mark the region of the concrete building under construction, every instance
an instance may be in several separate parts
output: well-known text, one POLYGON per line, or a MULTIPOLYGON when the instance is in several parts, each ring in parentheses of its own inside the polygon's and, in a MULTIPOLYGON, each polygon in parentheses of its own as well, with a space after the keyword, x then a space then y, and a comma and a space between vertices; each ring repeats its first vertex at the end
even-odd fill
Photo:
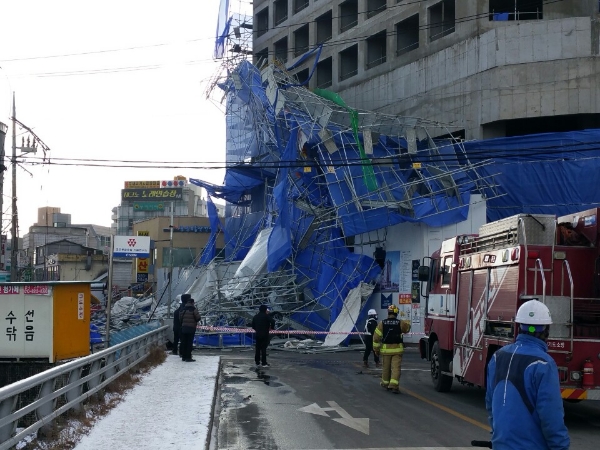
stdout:
MULTIPOLYGON (((292 66, 310 49, 322 45, 322 51, 314 73, 307 85, 311 88, 326 88, 337 92, 351 106, 382 113, 422 117, 455 125, 454 134, 470 140, 548 132, 572 131, 600 127, 600 116, 598 14, 598 2, 594 0, 567 0, 550 2, 541 0, 431 0, 420 1, 371 0, 256 0, 254 4, 254 63, 266 62, 292 66)), ((294 70, 302 82, 308 78, 313 61, 307 60, 294 70)))

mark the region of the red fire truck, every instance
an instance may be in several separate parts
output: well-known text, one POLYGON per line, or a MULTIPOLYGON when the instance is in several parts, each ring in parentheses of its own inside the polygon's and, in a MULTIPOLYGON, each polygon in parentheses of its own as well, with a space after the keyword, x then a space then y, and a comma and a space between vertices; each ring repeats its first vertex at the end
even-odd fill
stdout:
POLYGON ((443 241, 441 248, 423 262, 419 270, 419 280, 428 284, 421 289, 425 298, 425 337, 420 340, 421 357, 431 361, 431 376, 436 391, 449 391, 455 378, 463 384, 486 387, 486 365, 496 350, 514 341, 517 330, 514 320, 518 307, 527 300, 538 299, 547 305, 553 318, 548 341, 549 352, 558 364, 562 397, 569 400, 600 399, 600 247, 599 208, 557 218, 553 215, 521 214, 483 225, 477 235, 462 235, 443 241))

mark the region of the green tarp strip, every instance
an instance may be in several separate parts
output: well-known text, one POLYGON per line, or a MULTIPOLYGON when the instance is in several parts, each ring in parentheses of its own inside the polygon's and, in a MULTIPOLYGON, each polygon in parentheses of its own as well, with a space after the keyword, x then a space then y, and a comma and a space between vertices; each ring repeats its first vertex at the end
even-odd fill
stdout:
POLYGON ((362 163, 362 169, 366 187, 371 192, 378 189, 377 183, 372 164, 369 158, 367 158, 366 154, 359 138, 358 129, 359 120, 357 111, 347 106, 342 98, 337 93, 323 89, 315 88, 314 93, 346 109, 350 113, 351 121, 351 125, 354 137, 359 149, 362 163))

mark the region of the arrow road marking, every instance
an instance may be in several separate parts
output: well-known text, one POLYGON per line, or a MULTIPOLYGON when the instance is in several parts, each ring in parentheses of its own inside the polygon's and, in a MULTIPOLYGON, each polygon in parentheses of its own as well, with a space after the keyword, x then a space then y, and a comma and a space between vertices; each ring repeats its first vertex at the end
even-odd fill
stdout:
POLYGON ((354 418, 346 411, 334 401, 327 401, 330 407, 328 408, 320 408, 317 403, 315 403, 299 409, 299 411, 317 415, 329 417, 326 411, 335 411, 341 418, 333 418, 333 420, 341 424, 354 429, 364 434, 369 435, 369 418, 354 418))

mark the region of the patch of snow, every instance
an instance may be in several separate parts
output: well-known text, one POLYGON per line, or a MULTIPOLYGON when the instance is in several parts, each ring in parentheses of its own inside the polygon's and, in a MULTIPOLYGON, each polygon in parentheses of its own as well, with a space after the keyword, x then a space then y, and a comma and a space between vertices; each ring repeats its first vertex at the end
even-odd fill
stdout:
POLYGON ((169 355, 166 361, 144 377, 139 384, 126 394, 122 402, 96 423, 89 434, 81 439, 74 450, 112 450, 142 448, 146 450, 157 450, 203 448, 208 437, 215 383, 219 365, 219 357, 194 355, 196 362, 184 363, 176 355, 169 355))
MULTIPOLYGON (((27 436, 18 443, 15 447, 18 450, 22 449, 23 448, 32 441, 36 438, 36 432, 32 434, 27 436)), ((24 428, 17 428, 16 431, 18 433, 24 430, 24 428)))

